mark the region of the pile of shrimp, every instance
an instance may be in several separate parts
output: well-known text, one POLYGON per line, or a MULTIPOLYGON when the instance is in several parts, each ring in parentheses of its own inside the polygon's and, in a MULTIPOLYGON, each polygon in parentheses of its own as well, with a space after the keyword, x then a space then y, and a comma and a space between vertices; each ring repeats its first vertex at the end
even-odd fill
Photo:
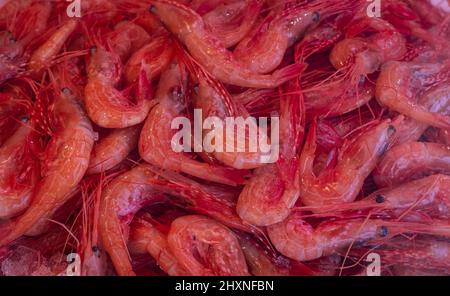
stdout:
MULTIPOLYGON (((363 0, 83 0, 13 0, 0 2, 0 275, 265 275, 367 275, 373 268, 373 252, 379 256, 380 275, 450 275, 450 36, 450 1, 381 0, 380 15, 372 15, 374 2, 363 0), (229 117, 279 117, 279 158, 267 164, 263 150, 249 151, 178 152, 173 149, 174 121, 181 117, 193 121, 194 109, 223 123, 229 117)), ((270 132, 252 121, 260 135, 270 132)), ((233 139, 226 139, 226 146, 237 145, 233 139)))

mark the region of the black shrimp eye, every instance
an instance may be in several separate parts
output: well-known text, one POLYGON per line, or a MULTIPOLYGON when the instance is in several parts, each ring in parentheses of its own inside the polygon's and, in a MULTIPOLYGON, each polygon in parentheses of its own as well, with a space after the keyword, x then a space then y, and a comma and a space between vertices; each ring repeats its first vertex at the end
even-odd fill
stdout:
POLYGON ((150 12, 155 13, 157 9, 154 5, 150 5, 149 10, 150 12))
POLYGON ((72 91, 67 87, 65 87, 61 89, 61 92, 67 95, 72 93, 72 91))
POLYGON ((393 125, 389 125, 388 130, 388 135, 390 136, 396 133, 396 129, 393 125))
POLYGON ((24 123, 27 123, 29 121, 29 117, 25 116, 21 118, 20 121, 24 123))
POLYGON ((382 226, 380 229, 380 233, 379 233, 381 237, 385 237, 387 236, 389 232, 387 227, 386 226, 382 226))
POLYGON ((320 20, 320 13, 317 11, 315 11, 312 16, 312 21, 315 22, 319 22, 320 20))
POLYGON ((97 47, 96 46, 92 46, 89 50, 90 54, 92 55, 96 53, 97 49, 97 47))
POLYGON ((376 203, 383 203, 385 201, 385 197, 382 195, 377 195, 375 199, 376 203))

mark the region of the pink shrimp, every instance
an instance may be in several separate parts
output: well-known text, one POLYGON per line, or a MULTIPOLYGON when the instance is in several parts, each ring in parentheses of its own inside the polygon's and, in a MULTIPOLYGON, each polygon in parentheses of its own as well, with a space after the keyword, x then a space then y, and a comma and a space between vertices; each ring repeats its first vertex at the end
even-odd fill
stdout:
POLYGON ((0 147, 0 219, 7 219, 15 216, 27 208, 30 203, 33 189, 39 180, 40 169, 38 160, 33 154, 32 148, 33 140, 37 139, 36 134, 32 126, 30 126, 27 117, 22 122, 23 125, 0 147))
POLYGON ((343 251, 356 243, 367 242, 382 242, 396 235, 409 232, 416 233, 424 233, 448 236, 449 227, 444 223, 436 223, 437 226, 418 223, 390 221, 386 221, 377 219, 354 219, 323 222, 314 228, 308 223, 302 219, 302 214, 297 212, 291 214, 287 219, 280 223, 272 225, 268 227, 268 234, 271 241, 279 252, 289 258, 300 261, 309 261, 338 252, 343 251))
POLYGON ((373 73, 379 69, 381 65, 389 61, 401 60, 406 54, 406 42, 402 35, 389 23, 380 18, 372 18, 366 17, 361 19, 357 20, 355 24, 351 24, 348 30, 347 35, 353 36, 370 28, 376 30, 378 33, 366 38, 346 38, 335 45, 330 55, 330 61, 335 68, 348 73, 350 76, 350 81, 354 86, 360 81, 360 77, 373 73))
POLYGON ((438 173, 445 174, 450 174, 450 147, 441 144, 417 142, 412 142, 405 144, 395 146, 385 154, 375 169, 373 174, 375 182, 379 187, 391 187, 398 184, 423 177, 424 176, 438 173))
POLYGON ((112 52, 98 46, 94 51, 92 59, 88 69, 88 82, 85 88, 85 102, 86 110, 90 118, 98 125, 107 128, 124 128, 139 124, 144 121, 152 105, 151 94, 151 88, 145 74, 142 70, 137 81, 132 88, 124 91, 120 91, 114 87, 120 79, 122 71, 121 65, 118 57, 112 52), (134 87, 136 94, 136 102, 132 102, 128 99, 129 93, 134 87))
POLYGON ((49 66, 49 65, 55 57, 60 51, 67 40, 77 27, 79 23, 75 20, 70 20, 62 26, 55 32, 52 35, 48 40, 37 49, 33 53, 30 59, 28 66, 28 70, 32 73, 33 77, 38 78, 42 74, 42 70, 49 66))
POLYGON ((217 39, 221 41, 225 48, 229 48, 235 45, 247 35, 257 20, 263 4, 261 0, 248 0, 244 1, 238 1, 227 4, 223 3, 211 11, 202 16, 206 26, 217 39))
POLYGON ((395 111, 399 112, 420 122, 440 128, 450 129, 450 117, 444 114, 428 110, 421 101, 424 100, 429 103, 431 101, 442 107, 447 108, 449 99, 450 85, 444 81, 449 74, 449 61, 443 61, 443 63, 420 63, 390 62, 384 65, 377 81, 376 90, 376 96, 379 103, 395 111), (420 96, 421 92, 433 86, 432 90, 426 92, 425 96, 420 96))
POLYGON ((141 48, 148 43, 151 39, 149 34, 140 26, 132 22, 128 21, 123 21, 116 24, 114 28, 109 37, 109 43, 112 48, 111 48, 120 58, 124 62, 128 60, 129 56, 141 48))
POLYGON ((385 120, 375 126, 364 131, 347 143, 340 149, 336 166, 328 168, 317 176, 313 173, 314 155, 316 148, 316 126, 314 123, 310 129, 308 137, 300 157, 300 194, 302 202, 308 206, 312 206, 314 211, 319 211, 322 205, 337 204, 354 201, 361 189, 364 181, 369 175, 375 167, 381 157, 386 151, 390 140, 395 132, 390 120, 385 120))
POLYGON ((256 170, 253 176, 246 185, 241 193, 236 207, 236 211, 242 219, 254 225, 265 226, 279 222, 285 219, 299 197, 300 191, 297 150, 302 139, 303 129, 302 125, 303 115, 303 103, 301 94, 295 94, 289 95, 290 92, 295 93, 296 88, 294 84, 285 91, 288 93, 287 97, 281 98, 280 107, 281 111, 280 128, 281 133, 280 138, 280 152, 281 156, 279 162, 275 164, 268 164, 256 170))
POLYGON ((168 241, 169 247, 180 265, 184 267, 188 272, 194 275, 249 275, 244 255, 237 239, 233 232, 223 225, 211 219, 201 216, 191 215, 178 218, 172 222, 168 236, 168 241))
POLYGON ((447 146, 450 146, 450 130, 446 130, 433 128, 429 128, 425 133, 425 137, 428 142, 433 142, 443 144, 447 146))
POLYGON ((246 87, 263 88, 272 88, 280 85, 298 75, 303 66, 294 64, 279 70, 270 75, 266 75, 256 74, 243 66, 234 57, 222 44, 216 37, 207 31, 203 19, 196 12, 185 6, 176 2, 167 0, 154 0, 151 9, 168 28, 173 33, 177 36, 187 48, 191 54, 208 72, 219 80, 225 83, 246 87))
POLYGON ((46 218, 54 212, 55 208, 59 207, 67 201, 67 195, 76 187, 83 177, 88 167, 90 155, 94 142, 94 136, 91 124, 80 105, 69 89, 64 88, 55 98, 51 109, 53 113, 54 123, 54 130, 52 133, 52 138, 46 147, 45 156, 46 164, 42 173, 43 178, 39 182, 36 187, 31 198, 32 202, 25 212, 16 218, 0 225, 0 234, 1 232, 0 246, 5 245, 21 236, 32 228, 36 222, 46 218))
POLYGON ((133 220, 131 225, 129 247, 131 252, 135 254, 144 254, 149 253, 157 262, 161 269, 169 275, 174 276, 190 275, 178 262, 170 250, 168 244, 166 235, 160 231, 149 222, 143 219, 133 220))
POLYGON ((135 82, 139 77, 140 71, 144 70, 148 81, 151 81, 160 75, 161 72, 167 68, 172 59, 174 54, 173 43, 171 39, 164 35, 155 37, 144 46, 133 54, 128 61, 125 67, 124 73, 126 81, 129 83, 135 82))
POLYGON ((130 127, 121 129, 116 129, 103 138, 97 143, 95 145, 92 152, 88 169, 86 173, 89 174, 95 174, 107 171, 120 163, 137 147, 139 137, 142 127, 141 125, 140 125, 130 127))
POLYGON ((173 146, 175 132, 172 128, 172 123, 175 118, 180 115, 185 107, 183 100, 185 95, 184 91, 186 86, 186 74, 180 65, 173 64, 162 75, 156 95, 156 99, 158 103, 151 111, 146 121, 140 136, 139 145, 139 150, 141 157, 150 163, 162 168, 185 173, 203 179, 230 185, 242 184, 245 181, 243 177, 245 173, 232 169, 200 162, 191 158, 183 151, 175 152, 173 146))

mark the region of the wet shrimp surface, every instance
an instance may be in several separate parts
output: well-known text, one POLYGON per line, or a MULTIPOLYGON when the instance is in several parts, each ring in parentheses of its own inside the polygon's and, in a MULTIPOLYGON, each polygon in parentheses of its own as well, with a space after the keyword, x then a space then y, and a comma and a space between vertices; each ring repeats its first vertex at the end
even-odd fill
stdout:
POLYGON ((450 275, 450 11, 450 1, 282 0, 98 0, 92 1, 0 0, 0 276, 44 275, 121 276, 266 276, 373 275, 373 254, 379 255, 377 275, 450 275))

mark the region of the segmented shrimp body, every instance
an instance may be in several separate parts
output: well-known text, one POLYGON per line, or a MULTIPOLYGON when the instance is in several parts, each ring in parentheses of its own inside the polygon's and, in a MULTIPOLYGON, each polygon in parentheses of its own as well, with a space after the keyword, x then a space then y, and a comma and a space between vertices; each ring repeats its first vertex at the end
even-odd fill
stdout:
POLYGON ((434 143, 412 142, 401 145, 397 145, 388 151, 374 170, 374 179, 376 183, 380 188, 389 187, 426 176, 438 173, 450 175, 450 147, 440 144, 434 143))
POLYGON ((168 236, 168 242, 170 250, 178 261, 187 271, 193 275, 248 275, 248 271, 246 261, 240 245, 236 237, 230 229, 215 221, 202 216, 191 215, 181 217, 176 219, 172 222, 168 236))
POLYGON ((123 62, 127 61, 130 56, 145 45, 151 40, 150 36, 145 29, 138 25, 130 21, 122 21, 117 24, 114 28, 109 37, 110 42, 112 49, 120 58, 123 62))
POLYGON ((221 81, 225 83, 246 87, 265 88, 272 88, 280 85, 296 76, 301 70, 303 66, 295 65, 288 66, 275 72, 271 75, 264 75, 256 74, 246 68, 237 61, 231 52, 229 52, 215 36, 208 32, 202 19, 196 12, 183 5, 173 1, 159 0, 152 1, 152 11, 167 27, 171 32, 177 36, 187 48, 192 56, 211 74, 221 81))
POLYGON ((174 152, 181 147, 174 147, 173 143, 176 132, 172 126, 174 119, 181 115, 185 107, 183 99, 185 95, 183 92, 186 85, 186 74, 179 64, 173 64, 162 75, 155 99, 159 102, 151 111, 144 125, 139 142, 139 151, 141 156, 148 162, 164 169, 168 169, 179 172, 183 172, 196 177, 216 182, 232 185, 243 183, 244 179, 242 173, 232 169, 201 162, 191 158, 182 151, 174 152))
POLYGON ((119 164, 137 147, 139 137, 142 127, 141 125, 137 125, 126 128, 113 130, 107 135, 95 144, 91 156, 87 174, 95 174, 107 171, 119 164))
POLYGON ((64 88, 55 98, 52 109, 54 115, 56 128, 52 135, 52 137, 45 150, 45 165, 41 173, 42 177, 33 192, 31 204, 23 214, 14 219, 0 225, 0 232, 2 235, 0 241, 0 245, 4 245, 16 239, 31 229, 38 221, 47 219, 54 211, 67 201, 70 192, 76 187, 83 177, 88 167, 90 157, 94 142, 94 135, 91 124, 85 114, 76 97, 75 98, 69 89, 64 88))
POLYGON ((316 149, 316 125, 311 126, 307 140, 300 157, 300 198, 305 205, 312 206, 315 210, 319 211, 321 206, 349 202, 353 201, 357 196, 361 189, 364 181, 375 167, 382 155, 384 154, 395 131, 391 124, 390 120, 386 120, 371 128, 363 132, 345 145, 340 151, 337 159, 337 163, 335 167, 328 168, 317 176, 313 173, 314 153, 316 149))
POLYGON ((190 275, 178 262, 170 250, 167 240, 167 235, 166 235, 160 231, 149 222, 143 219, 138 219, 133 221, 131 225, 129 246, 130 250, 133 254, 149 254, 154 258, 161 269, 169 275, 174 276, 190 275))
POLYGON ((441 63, 390 62, 384 65, 377 81, 376 90, 376 96, 380 104, 423 123, 440 128, 446 129, 450 129, 450 117, 446 114, 450 92, 449 90, 450 86, 445 81, 449 74, 450 69, 448 60, 441 63), (435 106, 439 106, 444 109, 442 113, 430 110, 426 107, 422 101, 433 102, 435 106), (426 88, 431 88, 428 92, 426 88), (423 96, 420 95, 425 91, 423 96))

